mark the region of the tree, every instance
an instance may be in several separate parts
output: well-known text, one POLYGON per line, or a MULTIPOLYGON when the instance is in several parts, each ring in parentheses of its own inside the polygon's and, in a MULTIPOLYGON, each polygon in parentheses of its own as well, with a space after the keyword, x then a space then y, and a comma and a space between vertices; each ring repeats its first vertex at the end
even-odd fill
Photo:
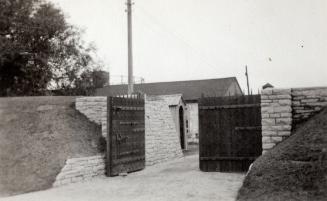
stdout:
POLYGON ((106 85, 109 84, 109 73, 105 71, 99 70, 95 70, 92 72, 93 86, 96 88, 101 88, 106 85))
POLYGON ((81 80, 81 74, 85 71, 90 71, 101 68, 92 55, 95 51, 94 47, 85 44, 81 39, 81 31, 75 27, 67 23, 64 15, 61 10, 50 3, 40 0, 0 0, 0 96, 25 95, 44 95, 50 89, 72 89, 76 88, 76 83, 81 80))
POLYGON ((109 73, 104 71, 95 69, 96 70, 85 70, 75 81, 75 87, 65 86, 60 89, 52 92, 56 95, 80 95, 87 96, 92 95, 96 92, 94 91, 98 88, 101 88, 106 85, 109 84, 109 73))

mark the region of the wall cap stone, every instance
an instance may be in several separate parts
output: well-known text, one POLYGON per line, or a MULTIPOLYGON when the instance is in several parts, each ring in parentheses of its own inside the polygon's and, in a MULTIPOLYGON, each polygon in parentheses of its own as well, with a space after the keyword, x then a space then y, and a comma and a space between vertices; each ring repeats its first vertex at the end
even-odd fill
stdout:
POLYGON ((292 91, 299 91, 314 90, 327 89, 327 87, 325 86, 320 86, 316 87, 310 87, 296 88, 291 88, 292 91))
POLYGON ((267 89, 265 89, 261 91, 262 95, 280 95, 289 94, 291 93, 291 89, 287 88, 277 88, 279 89, 273 88, 274 89, 269 88, 267 89))

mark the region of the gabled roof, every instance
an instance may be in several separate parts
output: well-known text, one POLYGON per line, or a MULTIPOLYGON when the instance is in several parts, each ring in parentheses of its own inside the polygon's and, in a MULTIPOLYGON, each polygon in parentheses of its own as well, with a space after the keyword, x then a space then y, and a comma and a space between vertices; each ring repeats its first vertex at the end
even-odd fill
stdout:
POLYGON ((182 94, 174 94, 170 95, 163 95, 167 102, 169 106, 175 106, 179 105, 181 101, 184 102, 183 99, 182 94))
POLYGON ((167 104, 167 105, 172 107, 177 106, 181 103, 181 104, 185 104, 185 101, 183 99, 182 94, 172 94, 170 95, 148 95, 146 96, 147 100, 153 101, 154 100, 164 100, 167 104))
MULTIPOLYGON (((234 76, 229 78, 214 79, 200 80, 180 81, 168 82, 161 82, 153 83, 135 84, 134 87, 134 91, 144 93, 148 95, 163 95, 178 94, 182 94, 185 101, 195 100, 201 97, 202 95, 207 96, 225 96, 229 89, 232 84, 234 83, 241 93, 241 90, 237 80, 234 76)), ((112 85, 101 88, 96 90, 96 96, 112 96, 122 94, 126 94, 128 86, 126 85, 112 85)))

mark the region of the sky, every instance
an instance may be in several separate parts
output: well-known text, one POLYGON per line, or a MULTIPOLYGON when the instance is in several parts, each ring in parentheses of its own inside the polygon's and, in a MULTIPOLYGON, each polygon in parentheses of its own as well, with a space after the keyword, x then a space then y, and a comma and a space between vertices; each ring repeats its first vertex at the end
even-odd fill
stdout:
MULTIPOLYGON (((250 86, 253 91, 257 92, 261 86, 268 82, 277 88, 327 86, 327 1, 322 0, 190 0, 134 0, 133 11, 133 36, 134 76, 142 77, 148 82, 191 80, 230 77, 237 77, 242 89, 246 91, 245 65, 248 65, 250 86)), ((120 81, 119 75, 127 76, 127 21, 125 0, 50 0, 62 8, 70 23, 84 29, 85 33, 83 38, 88 42, 93 42, 98 50, 98 56, 105 62, 105 70, 109 71, 114 82, 120 81)))

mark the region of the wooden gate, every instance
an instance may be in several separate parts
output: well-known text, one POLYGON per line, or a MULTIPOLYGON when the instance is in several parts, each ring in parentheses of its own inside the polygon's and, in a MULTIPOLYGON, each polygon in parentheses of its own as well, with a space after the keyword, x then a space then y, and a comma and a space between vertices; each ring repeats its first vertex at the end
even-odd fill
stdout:
POLYGON ((110 140, 107 144, 107 155, 106 172, 107 176, 115 176, 121 173, 126 173, 144 169, 145 165, 145 135, 144 112, 144 99, 138 96, 131 97, 108 97, 108 134, 106 138, 110 140))
POLYGON ((224 97, 207 97, 199 99, 199 138, 200 170, 205 171, 236 172, 247 171, 250 165, 262 152, 261 123, 261 118, 260 95, 250 95, 252 96, 224 97))

